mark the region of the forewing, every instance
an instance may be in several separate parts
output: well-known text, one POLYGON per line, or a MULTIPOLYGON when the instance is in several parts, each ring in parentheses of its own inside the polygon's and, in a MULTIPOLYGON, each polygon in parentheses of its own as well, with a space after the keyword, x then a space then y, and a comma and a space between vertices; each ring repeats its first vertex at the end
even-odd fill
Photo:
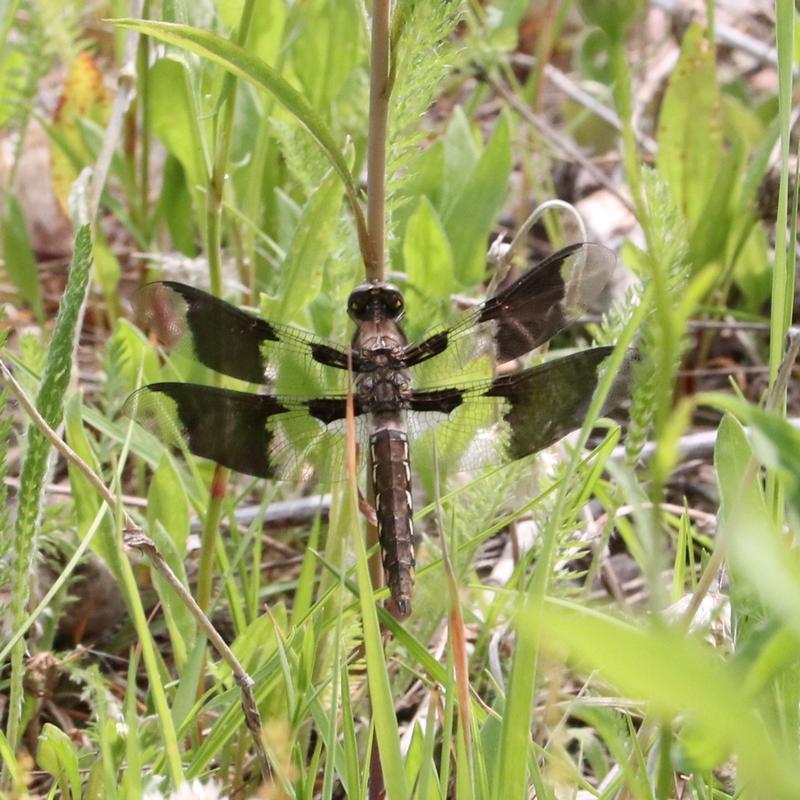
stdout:
POLYGON ((347 349, 295 327, 266 321, 195 287, 172 281, 149 283, 139 294, 137 306, 144 325, 155 334, 165 347, 193 358, 215 371, 251 383, 274 384, 279 381, 282 372, 306 370, 312 378, 314 387, 332 383, 324 377, 331 369, 347 370, 347 349))
MULTIPOLYGON (((185 448, 195 455, 212 460, 238 472, 259 477, 282 480, 299 480, 314 476, 325 483, 344 479, 345 448, 344 423, 346 399, 342 396, 318 398, 311 400, 285 398, 181 382, 163 382, 149 385, 135 392, 126 402, 124 413, 136 420, 168 446, 180 449, 185 448)), ((364 431, 363 417, 356 416, 358 438, 364 431)))
POLYGON ((591 243, 578 243, 560 250, 535 266, 510 285, 467 313, 452 327, 434 331, 420 342, 409 346, 406 351, 406 361, 409 365, 420 364, 415 373, 415 387, 455 384, 461 379, 486 375, 493 366, 519 357, 544 343, 559 331, 582 316, 608 283, 616 262, 614 254, 603 246, 591 243))
MULTIPOLYGON (((507 463, 546 448, 582 425, 598 380, 598 369, 614 348, 600 347, 553 360, 529 369, 466 385, 462 388, 450 387, 413 392, 409 405, 409 428, 415 439, 423 441, 435 431, 438 449, 446 449, 448 459, 454 459, 453 472, 476 469, 486 465, 507 463)), ((619 374, 603 408, 603 413, 607 413, 617 406, 627 393, 630 372, 628 363, 619 374)))

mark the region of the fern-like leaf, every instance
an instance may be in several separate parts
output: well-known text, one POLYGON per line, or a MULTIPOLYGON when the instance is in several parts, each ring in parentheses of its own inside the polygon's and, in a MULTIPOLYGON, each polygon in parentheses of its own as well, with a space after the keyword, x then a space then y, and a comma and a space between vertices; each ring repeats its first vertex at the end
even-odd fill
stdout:
POLYGON ((459 52, 448 37, 460 18, 453 4, 406 1, 398 4, 394 17, 392 35, 392 63, 393 91, 388 135, 386 181, 387 209, 391 210, 403 202, 403 185, 408 172, 407 168, 425 133, 418 124, 418 120, 428 109, 441 85, 442 78, 452 69, 459 52))

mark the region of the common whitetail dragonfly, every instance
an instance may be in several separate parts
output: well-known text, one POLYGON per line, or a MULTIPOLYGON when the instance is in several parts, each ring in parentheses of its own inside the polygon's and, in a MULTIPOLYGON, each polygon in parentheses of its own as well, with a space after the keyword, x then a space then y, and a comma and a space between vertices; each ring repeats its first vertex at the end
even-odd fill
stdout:
MULTIPOLYGON (((456 459, 455 471, 512 461, 544 449, 581 425, 598 379, 598 369, 611 351, 610 346, 588 349, 523 370, 495 374, 494 367, 521 358, 582 315, 606 285, 617 261, 611 252, 598 244, 580 243, 559 250, 482 303, 463 313, 452 326, 435 329, 419 341, 409 344, 400 324, 406 307, 400 289, 387 282, 361 284, 350 293, 347 310, 357 329, 348 348, 293 326, 268 322, 192 286, 168 280, 145 286, 145 322, 168 349, 178 347, 210 369, 248 383, 268 386, 268 394, 180 382, 151 383, 129 398, 127 412, 165 441, 242 473, 272 479, 301 479, 315 473, 322 481, 344 478, 348 368, 353 371, 353 404, 361 457, 369 455, 380 544, 395 612, 402 619, 410 614, 415 568, 409 443, 432 435, 449 437, 456 459)), ((621 374, 603 409, 607 412, 623 396, 627 383, 621 374)))

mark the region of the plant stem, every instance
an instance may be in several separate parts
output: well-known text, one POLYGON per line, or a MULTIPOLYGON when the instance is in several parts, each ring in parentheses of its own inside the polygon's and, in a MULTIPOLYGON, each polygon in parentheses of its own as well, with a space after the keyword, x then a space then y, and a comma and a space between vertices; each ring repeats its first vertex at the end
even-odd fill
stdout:
POLYGON ((369 241, 369 261, 367 265, 367 279, 371 281, 384 280, 385 270, 384 250, 385 228, 385 182, 386 138, 390 91, 388 70, 389 66, 389 30, 390 0, 375 0, 373 5, 372 26, 369 119, 367 165, 368 170, 367 181, 367 226, 369 241))
MULTIPOLYGON (((232 137, 236 98, 236 78, 228 72, 223 83, 221 94, 224 110, 216 152, 207 193, 206 220, 206 244, 211 292, 218 297, 222 292, 221 233, 224 190, 232 137)), ((209 504, 201 538, 201 556, 198 574, 198 605, 207 612, 212 593, 214 557, 216 546, 216 536, 230 472, 227 468, 217 465, 212 482, 209 504)), ((235 43, 241 46, 246 41, 254 11, 254 0, 246 0, 235 37, 235 43)), ((220 379, 216 376, 217 384, 220 379)))
MULTIPOLYGON (((779 86, 778 91, 778 114, 780 122, 780 176, 775 238, 775 262, 773 272, 770 321, 769 368, 770 388, 775 384, 784 355, 787 333, 792 321, 795 283, 794 258, 789 266, 787 242, 789 161, 792 105, 792 73, 794 42, 794 4, 786 0, 776 0, 776 37, 777 41, 779 86)), ((783 496, 780 480, 774 471, 770 470, 767 475, 766 486, 767 501, 777 521, 782 518, 783 496)), ((776 410, 778 414, 786 415, 786 392, 784 391, 776 410)), ((790 252, 794 253, 794 243, 790 252)))
POLYGON ((623 39, 611 41, 609 54, 614 80, 613 94, 617 113, 622 126, 623 161, 627 180, 631 193, 638 220, 643 229, 648 245, 652 240, 646 206, 643 199, 641 180, 641 167, 633 121, 634 106, 630 72, 627 63, 623 39))
MULTIPOLYGON (((150 134, 149 71, 149 38, 141 35, 138 42, 137 61, 137 69, 138 94, 141 111, 140 124, 139 189, 139 223, 142 230, 147 232, 148 241, 150 236, 148 223, 150 184, 149 180, 151 139, 150 134)), ((149 15, 149 2, 145 2, 142 11, 143 18, 149 15)))

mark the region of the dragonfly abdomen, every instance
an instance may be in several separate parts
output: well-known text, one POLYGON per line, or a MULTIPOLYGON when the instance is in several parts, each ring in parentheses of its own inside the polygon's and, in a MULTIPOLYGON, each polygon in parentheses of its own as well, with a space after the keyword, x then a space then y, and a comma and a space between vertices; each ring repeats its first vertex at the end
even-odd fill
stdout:
POLYGON ((410 615, 415 563, 413 541, 411 479, 408 440, 407 432, 401 428, 383 427, 370 436, 370 450, 378 529, 383 555, 383 563, 392 597, 398 617, 404 618, 410 615))

